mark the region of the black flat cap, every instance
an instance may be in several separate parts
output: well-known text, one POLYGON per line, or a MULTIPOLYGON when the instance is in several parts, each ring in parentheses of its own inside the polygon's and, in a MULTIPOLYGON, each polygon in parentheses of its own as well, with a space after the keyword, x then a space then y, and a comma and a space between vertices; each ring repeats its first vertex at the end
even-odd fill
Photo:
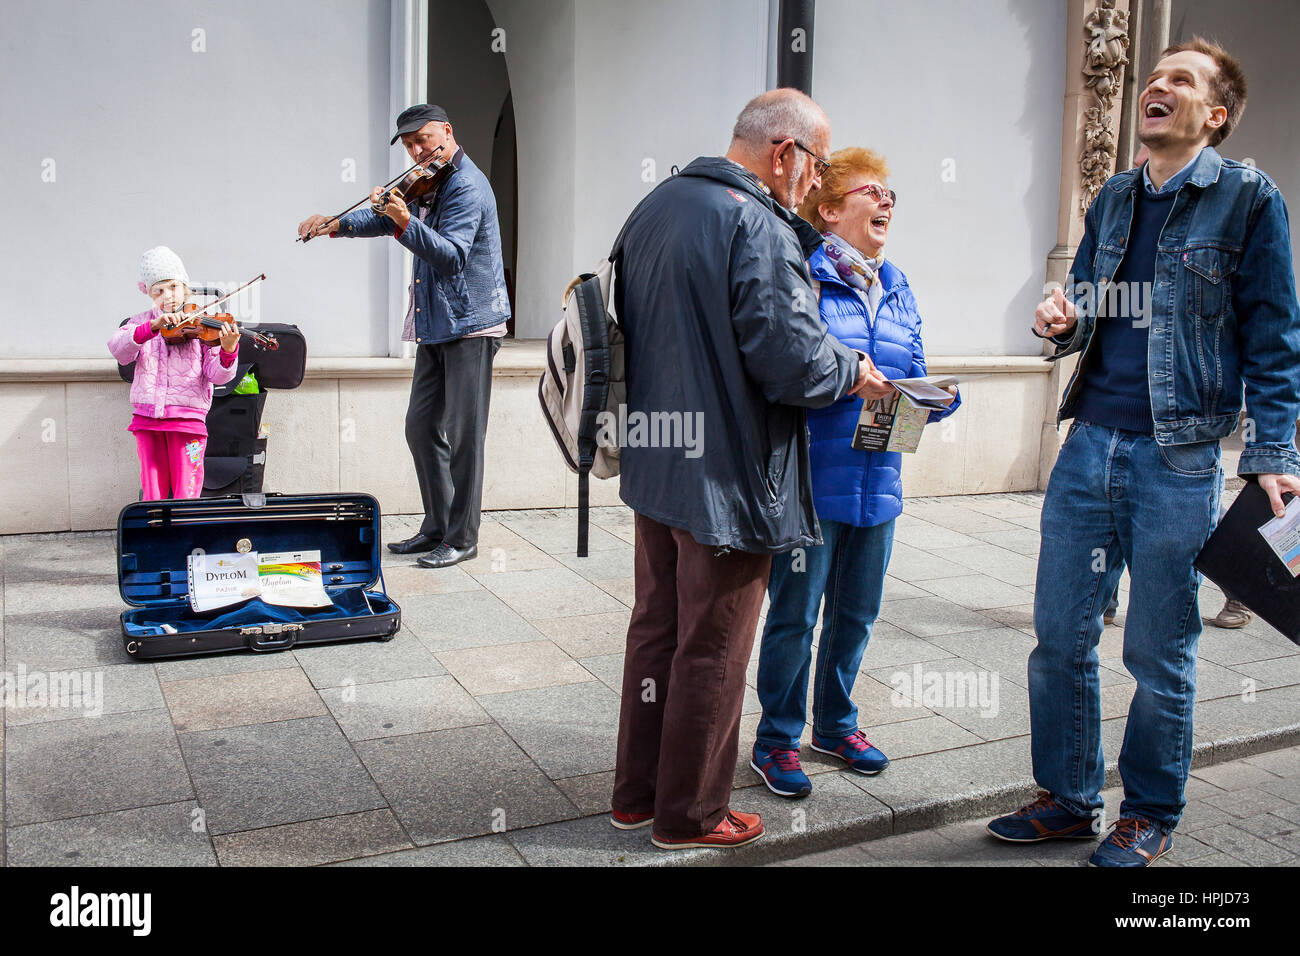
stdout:
POLYGON ((421 104, 409 107, 401 112, 396 119, 396 132, 390 141, 390 145, 394 144, 404 134, 414 132, 420 129, 429 122, 450 123, 449 118, 444 110, 439 106, 430 104, 421 104))

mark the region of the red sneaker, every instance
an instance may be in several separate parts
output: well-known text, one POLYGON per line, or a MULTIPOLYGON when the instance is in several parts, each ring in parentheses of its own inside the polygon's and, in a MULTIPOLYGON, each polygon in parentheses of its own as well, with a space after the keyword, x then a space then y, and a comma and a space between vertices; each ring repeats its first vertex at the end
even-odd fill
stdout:
POLYGON ((763 835, 764 827, 759 814, 729 810, 713 831, 698 837, 678 840, 663 838, 652 833, 651 841, 655 846, 666 849, 691 848, 695 847, 734 848, 753 842, 763 835))
POLYGON ((653 822, 653 813, 642 814, 628 813, 617 811, 611 811, 610 823, 616 828, 624 830, 631 830, 645 827, 653 822))

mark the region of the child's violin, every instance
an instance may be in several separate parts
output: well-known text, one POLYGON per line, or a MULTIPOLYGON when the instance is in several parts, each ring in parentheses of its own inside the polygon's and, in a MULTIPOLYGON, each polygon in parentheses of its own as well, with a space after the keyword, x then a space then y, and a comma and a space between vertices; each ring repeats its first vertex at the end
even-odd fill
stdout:
MULTIPOLYGON (((168 323, 159 328, 165 342, 172 345, 182 344, 196 339, 206 346, 219 344, 223 323, 235 323, 234 316, 228 313, 207 314, 208 310, 232 297, 257 282, 266 279, 264 273, 234 291, 213 301, 200 310, 196 303, 188 302, 184 304, 180 312, 170 314, 168 323)), ((240 331, 249 335, 259 347, 272 351, 278 350, 278 342, 273 335, 268 335, 249 329, 244 329, 240 331)))

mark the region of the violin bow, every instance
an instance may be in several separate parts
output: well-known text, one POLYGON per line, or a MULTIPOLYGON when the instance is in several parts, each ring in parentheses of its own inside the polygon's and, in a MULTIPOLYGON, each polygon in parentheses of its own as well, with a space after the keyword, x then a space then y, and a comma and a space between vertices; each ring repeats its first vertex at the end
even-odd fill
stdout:
MULTIPOLYGON (((431 156, 423 161, 417 161, 386 183, 380 188, 386 192, 391 187, 400 182, 409 174, 424 163, 431 162, 444 147, 440 146, 433 150, 431 156)), ((329 218, 328 222, 336 222, 346 215, 360 206, 364 203, 369 201, 369 193, 365 197, 338 214, 329 218)), ((295 242, 307 243, 313 236, 309 235, 305 237, 296 237, 295 242)))
POLYGON ((258 282, 267 279, 263 272, 235 290, 208 303, 201 309, 193 313, 172 313, 182 316, 186 322, 202 317, 206 311, 222 303, 258 282))

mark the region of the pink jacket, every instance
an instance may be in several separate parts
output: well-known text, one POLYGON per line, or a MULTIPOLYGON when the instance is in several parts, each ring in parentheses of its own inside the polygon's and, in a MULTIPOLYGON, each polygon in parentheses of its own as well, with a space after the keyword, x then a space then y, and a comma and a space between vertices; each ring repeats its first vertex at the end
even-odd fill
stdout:
POLYGON ((119 364, 137 363, 129 396, 136 413, 155 418, 171 417, 179 407, 195 410, 194 418, 205 418, 212 401, 213 387, 230 381, 237 374, 237 364, 232 360, 227 368, 221 361, 219 346, 205 346, 196 340, 176 345, 169 345, 160 334, 155 334, 141 345, 136 342, 134 336, 137 328, 152 321, 161 312, 155 308, 134 316, 115 331, 107 346, 119 364))

